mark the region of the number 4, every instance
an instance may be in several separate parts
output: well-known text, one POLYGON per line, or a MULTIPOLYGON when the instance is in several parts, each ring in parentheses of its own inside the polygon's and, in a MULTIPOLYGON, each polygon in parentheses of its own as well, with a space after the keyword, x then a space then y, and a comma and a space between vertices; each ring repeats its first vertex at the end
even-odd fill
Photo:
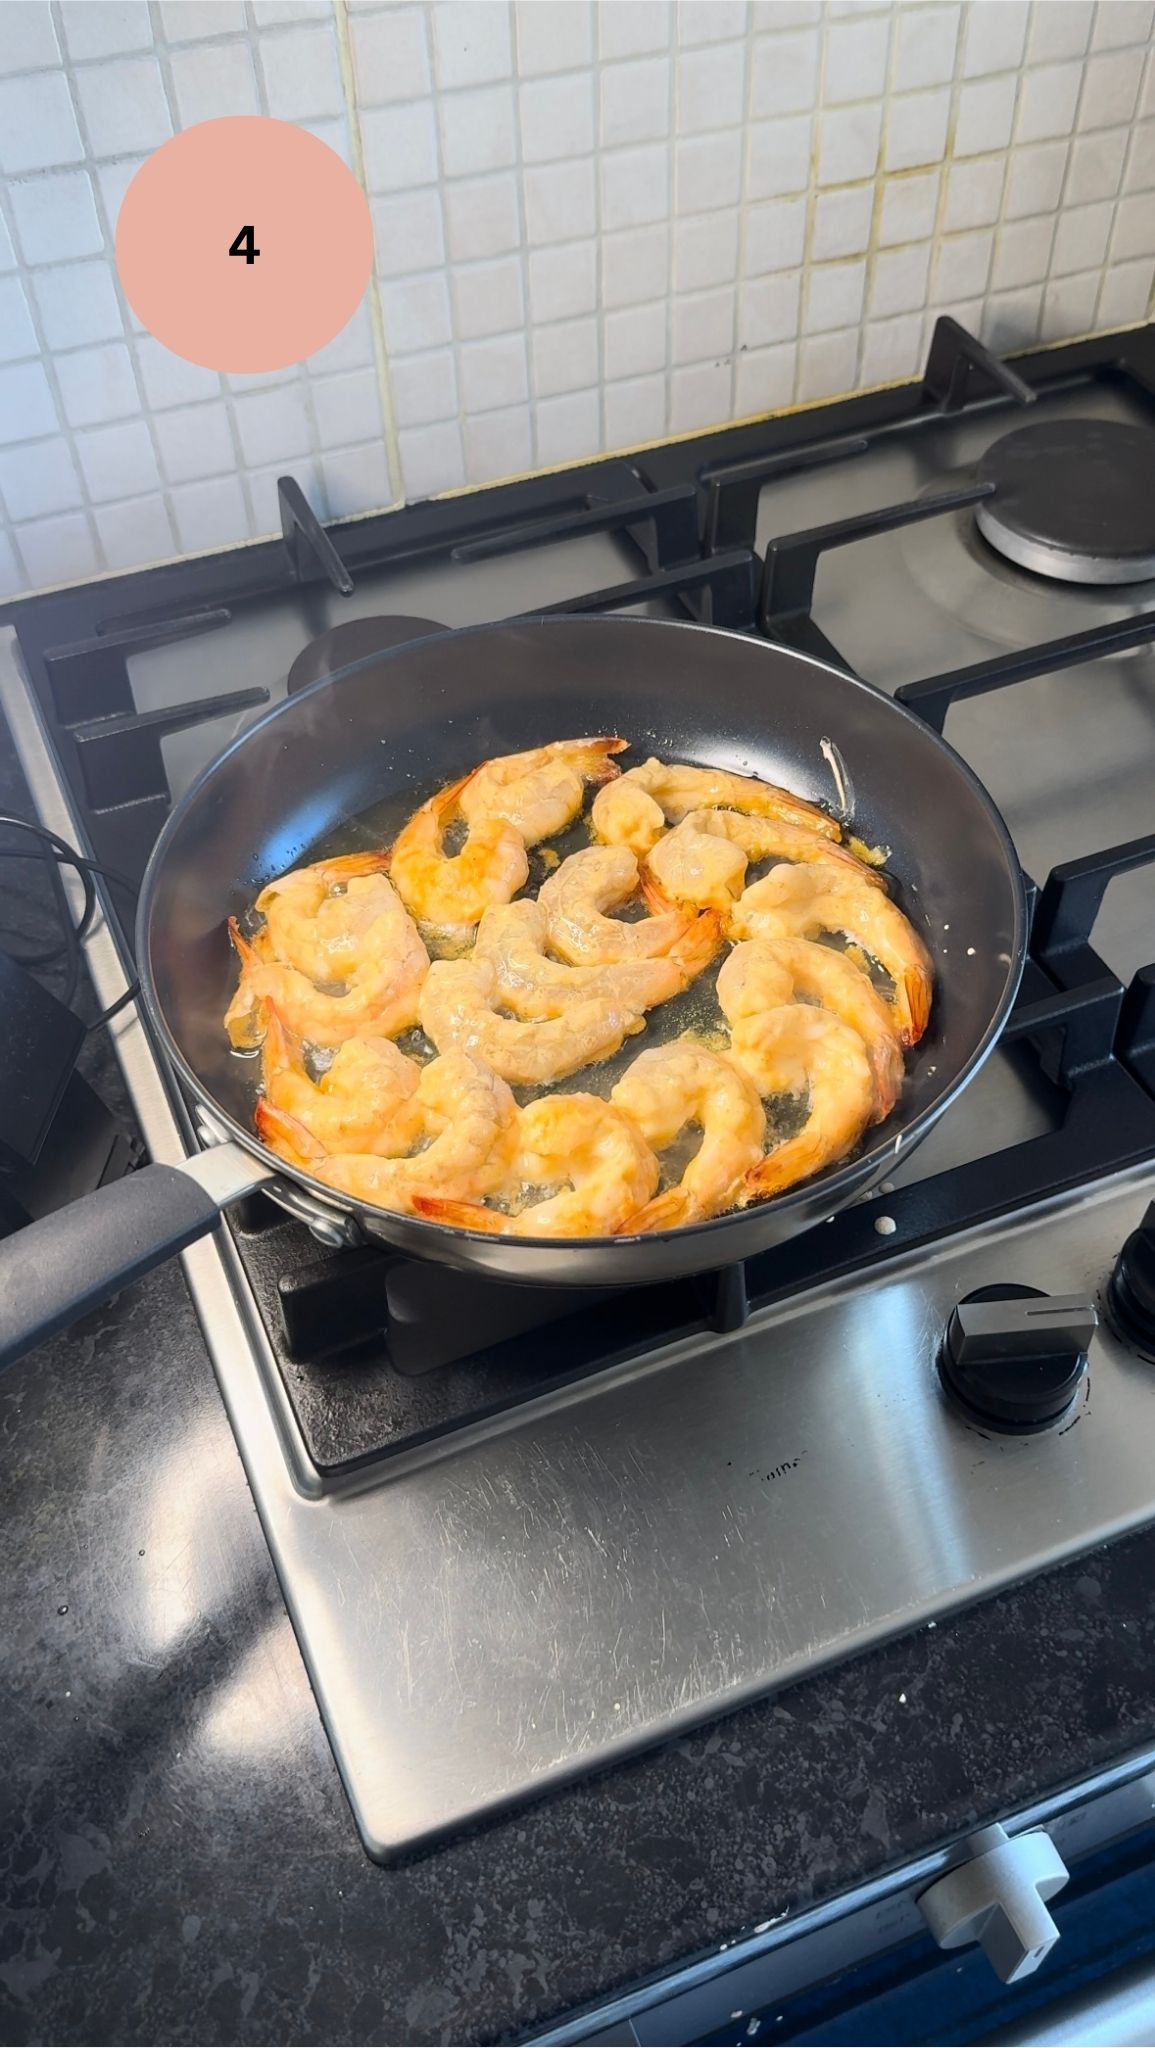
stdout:
POLYGON ((230 246, 229 256, 243 256, 246 264, 251 265, 261 253, 254 245, 254 227, 246 224, 239 232, 230 246))

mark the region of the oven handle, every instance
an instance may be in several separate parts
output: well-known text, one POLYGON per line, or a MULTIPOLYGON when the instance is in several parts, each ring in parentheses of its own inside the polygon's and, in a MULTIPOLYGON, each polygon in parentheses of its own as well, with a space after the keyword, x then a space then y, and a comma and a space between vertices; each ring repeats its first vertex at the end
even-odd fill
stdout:
POLYGON ((150 1164, 15 1232, 0 1244, 0 1367, 11 1364, 37 1345, 212 1230, 225 1206, 273 1178, 268 1169, 239 1144, 215 1146, 180 1165, 150 1164))

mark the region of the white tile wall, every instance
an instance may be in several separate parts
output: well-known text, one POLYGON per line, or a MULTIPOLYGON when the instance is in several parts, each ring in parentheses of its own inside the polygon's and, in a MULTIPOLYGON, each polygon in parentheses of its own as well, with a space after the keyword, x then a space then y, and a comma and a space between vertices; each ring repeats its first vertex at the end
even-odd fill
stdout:
POLYGON ((1155 5, 1129 0, 629 0, 0 0, 0 594, 255 536, 275 526, 275 476, 290 465, 325 515, 338 516, 917 374, 936 315, 950 310, 1004 350, 1140 321, 1155 312, 1155 5), (302 367, 264 377, 220 376, 183 362, 141 331, 120 294, 111 257, 118 205, 140 161, 175 129, 214 115, 256 111, 307 124, 351 161, 370 195, 377 256, 372 296, 341 336, 302 367))

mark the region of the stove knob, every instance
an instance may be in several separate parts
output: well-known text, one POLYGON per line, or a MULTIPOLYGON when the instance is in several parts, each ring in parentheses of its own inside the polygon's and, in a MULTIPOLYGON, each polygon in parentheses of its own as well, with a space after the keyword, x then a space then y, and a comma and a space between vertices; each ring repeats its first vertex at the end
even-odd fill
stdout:
POLYGON ((1086 1353, 1098 1320, 1093 1302, 1081 1296, 1052 1296, 1019 1285, 984 1288, 965 1297, 952 1312, 939 1362, 942 1379, 953 1396, 973 1417, 1005 1433, 1023 1433, 1043 1429, 1070 1408, 1087 1370, 1086 1353))
POLYGON ((1121 1250, 1108 1287, 1108 1305, 1113 1320, 1125 1338, 1151 1352, 1155 1347, 1155 1202, 1151 1202, 1138 1228, 1127 1239, 1121 1250))
POLYGON ((1010 1838, 999 1824, 983 1830, 967 1844, 968 1857, 937 1880, 916 1901, 938 1946, 947 1950, 977 1941, 1001 1980, 1011 1984, 1033 1973, 1059 1938, 1059 1931, 1045 1903, 1064 1887, 1070 1877, 1062 1858, 1045 1830, 1035 1830, 1010 1838))

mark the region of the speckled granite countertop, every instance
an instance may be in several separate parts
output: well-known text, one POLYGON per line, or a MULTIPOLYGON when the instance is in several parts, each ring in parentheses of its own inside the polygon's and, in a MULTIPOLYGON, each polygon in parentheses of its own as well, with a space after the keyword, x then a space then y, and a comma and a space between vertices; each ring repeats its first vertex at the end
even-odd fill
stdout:
MULTIPOLYGON (((509 2039, 815 1900, 1155 1741, 1155 1532, 1132 1539, 911 1639, 903 1640, 399 1868, 380 1870, 364 1857, 338 1781, 180 1271, 172 1265, 86 1319, 0 1379, 0 2039, 6 2042, 471 2042, 509 2039)), ((95 1038, 87 1051, 90 1075, 111 1099, 116 1071, 95 1038)), ((0 809, 22 802, 0 728, 0 809)))

